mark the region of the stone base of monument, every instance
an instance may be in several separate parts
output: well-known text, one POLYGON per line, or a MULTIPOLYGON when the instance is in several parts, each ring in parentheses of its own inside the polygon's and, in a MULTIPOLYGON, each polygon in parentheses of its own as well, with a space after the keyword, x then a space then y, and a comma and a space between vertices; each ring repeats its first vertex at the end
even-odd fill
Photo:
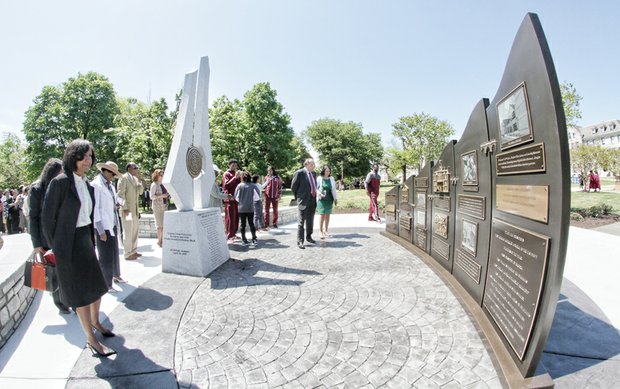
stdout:
POLYGON ((162 272, 169 273, 203 277, 208 275, 230 258, 224 227, 219 207, 187 211, 166 211, 164 219, 164 232, 162 262, 162 272))

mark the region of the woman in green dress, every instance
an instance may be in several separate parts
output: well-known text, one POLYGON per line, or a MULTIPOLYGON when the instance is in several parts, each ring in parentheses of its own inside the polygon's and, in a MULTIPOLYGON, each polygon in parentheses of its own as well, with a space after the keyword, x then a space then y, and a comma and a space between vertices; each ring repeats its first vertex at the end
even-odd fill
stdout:
POLYGON ((317 210, 320 216, 320 238, 324 239, 329 236, 328 231, 329 223, 333 205, 337 205, 336 183, 334 179, 331 175, 330 167, 326 165, 321 170, 320 175, 317 180, 317 186, 318 190, 317 194, 318 198, 317 206, 317 210))

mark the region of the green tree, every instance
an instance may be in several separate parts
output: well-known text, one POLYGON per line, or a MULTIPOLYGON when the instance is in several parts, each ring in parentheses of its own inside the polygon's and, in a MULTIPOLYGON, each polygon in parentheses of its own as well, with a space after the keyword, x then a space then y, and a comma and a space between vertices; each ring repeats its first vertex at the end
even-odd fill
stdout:
POLYGON ((107 159, 112 156, 116 140, 106 135, 105 130, 113 126, 113 120, 118 111, 115 93, 112 85, 105 76, 92 72, 70 78, 59 87, 51 86, 45 86, 42 91, 34 100, 34 105, 27 110, 24 123, 24 132, 28 145, 25 151, 26 159, 28 163, 27 174, 29 178, 36 177, 49 157, 62 157, 66 145, 74 139, 79 138, 89 139, 95 147, 99 159, 107 159))
POLYGON ((266 166, 273 165, 279 170, 285 171, 295 164, 296 153, 291 144, 294 138, 294 133, 290 126, 290 117, 284 110, 283 105, 277 101, 277 92, 267 83, 258 83, 245 93, 243 100, 229 100, 225 95, 216 99, 209 111, 209 121, 214 162, 223 169, 227 168, 227 163, 230 158, 236 158, 239 162, 240 168, 262 174, 266 171, 266 166))
POLYGON ((243 165, 255 172, 265 172, 269 165, 282 169, 286 169, 292 165, 295 157, 294 151, 289 146, 294 136, 293 130, 290 126, 290 116, 284 112, 284 107, 277 99, 277 92, 267 83, 257 83, 248 91, 244 94, 242 115, 245 131, 242 138, 247 144, 248 155, 244 157, 243 165))
POLYGON ((223 170, 227 170, 229 158, 234 158, 239 159, 249 153, 246 150, 246 145, 240 142, 243 136, 244 129, 241 118, 242 107, 241 102, 237 99, 229 100, 225 95, 216 99, 209 111, 209 118, 210 136, 214 163, 223 170))
POLYGON ((17 188, 21 185, 30 184, 34 179, 29 178, 25 175, 26 163, 24 156, 24 146, 19 138, 14 133, 3 133, 2 141, 0 143, 0 189, 13 188, 17 188))
POLYGON ((390 169, 393 171, 401 170, 403 174, 403 180, 406 180, 406 170, 407 166, 411 166, 421 170, 426 163, 431 160, 437 159, 444 148, 449 137, 454 134, 454 130, 449 123, 424 113, 401 117, 397 123, 392 124, 393 129, 392 133, 397 139, 400 147, 396 146, 390 149, 391 162, 390 169))
POLYGON ((115 139, 114 160, 122 170, 127 163, 135 161, 141 168, 143 177, 149 179, 151 171, 157 168, 165 168, 172 141, 173 133, 173 120, 174 112, 169 112, 167 102, 162 98, 150 104, 146 104, 133 98, 118 99, 119 113, 114 120, 114 128, 107 131, 109 139, 115 139))
POLYGON ((336 119, 324 118, 312 122, 306 130, 304 134, 312 148, 318 152, 321 163, 330 165, 334 174, 342 170, 346 176, 353 177, 365 176, 370 169, 370 163, 379 163, 383 157, 383 149, 381 142, 380 134, 376 133, 364 134, 362 125, 351 121, 345 122, 336 119))
POLYGON ((581 144, 575 148, 570 150, 572 170, 577 172, 585 183, 586 181, 590 170, 596 170, 602 167, 601 163, 607 150, 601 146, 581 144))
POLYGON ((565 81, 560 86, 564 110, 566 121, 567 126, 577 127, 577 120, 582 118, 580 106, 580 102, 582 98, 577 92, 573 84, 565 81))

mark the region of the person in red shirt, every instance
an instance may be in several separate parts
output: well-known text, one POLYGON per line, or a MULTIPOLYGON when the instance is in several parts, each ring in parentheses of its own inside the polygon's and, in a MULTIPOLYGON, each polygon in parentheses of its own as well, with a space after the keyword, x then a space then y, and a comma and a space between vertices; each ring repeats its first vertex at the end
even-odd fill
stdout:
POLYGON ((265 212, 264 216, 265 220, 265 227, 269 227, 270 213, 270 207, 273 206, 273 228, 278 228, 277 224, 278 222, 278 203, 282 193, 282 181, 273 167, 269 166, 263 185, 263 191, 265 195, 265 212))
POLYGON ((368 220, 380 222, 378 202, 377 202, 380 189, 380 182, 381 178, 378 172, 379 169, 377 164, 373 164, 373 168, 371 172, 369 172, 365 180, 367 193, 370 199, 369 214, 368 220))
POLYGON ((222 185, 224 193, 229 196, 224 201, 225 225, 227 238, 231 243, 237 238, 236 235, 239 224, 238 203, 234 198, 235 189, 241 181, 241 174, 237 171, 238 167, 238 163, 236 159, 230 159, 228 163, 229 169, 223 174, 222 185))

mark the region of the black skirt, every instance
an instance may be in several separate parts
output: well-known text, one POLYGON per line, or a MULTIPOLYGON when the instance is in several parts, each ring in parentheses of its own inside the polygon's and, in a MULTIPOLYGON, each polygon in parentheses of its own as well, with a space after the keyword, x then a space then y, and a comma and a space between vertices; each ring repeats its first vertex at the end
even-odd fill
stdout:
POLYGON ((57 273, 62 300, 64 304, 70 307, 80 307, 88 305, 96 301, 108 291, 99 263, 96 256, 95 248, 90 235, 91 231, 90 226, 85 226, 76 229, 74 239, 72 253, 72 257, 68 258, 56 258, 57 273))

